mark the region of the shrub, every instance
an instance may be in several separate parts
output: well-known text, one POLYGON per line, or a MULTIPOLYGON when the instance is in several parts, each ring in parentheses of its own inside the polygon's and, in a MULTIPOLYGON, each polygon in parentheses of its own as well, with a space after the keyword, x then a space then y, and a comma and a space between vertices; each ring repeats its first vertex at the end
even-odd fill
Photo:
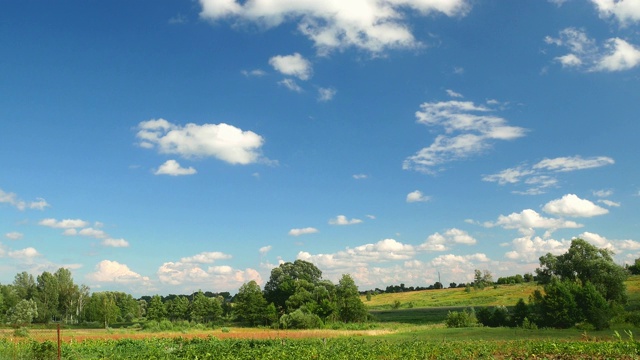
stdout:
POLYGON ((26 327, 19 327, 14 330, 13 335, 17 337, 28 337, 29 335, 29 329, 26 327))
POLYGON ((280 319, 280 323, 283 328, 288 329, 310 329, 319 328, 323 327, 323 323, 319 316, 314 314, 304 312, 302 309, 298 309, 291 313, 283 315, 280 319))
POLYGON ((466 309, 460 312, 455 311, 453 312, 449 312, 445 321, 446 326, 450 328, 455 328, 470 327, 477 326, 477 320, 474 309, 467 310, 466 309))

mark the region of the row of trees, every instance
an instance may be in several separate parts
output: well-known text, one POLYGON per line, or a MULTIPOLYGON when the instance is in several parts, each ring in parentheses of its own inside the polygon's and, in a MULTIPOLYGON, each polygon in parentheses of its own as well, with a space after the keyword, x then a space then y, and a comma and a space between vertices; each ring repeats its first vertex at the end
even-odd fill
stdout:
POLYGON ((228 293, 197 292, 190 295, 148 296, 137 299, 126 293, 109 291, 89 293, 88 286, 75 284, 69 270, 61 267, 54 273, 44 272, 35 278, 26 272, 17 274, 12 284, 0 286, 0 321, 16 324, 25 324, 33 322, 46 323, 53 321, 62 321, 67 323, 90 322, 101 324, 106 327, 116 322, 130 322, 136 319, 182 321, 201 323, 238 320, 249 325, 274 325, 292 328, 318 327, 324 323, 336 321, 353 322, 366 320, 367 313, 354 280, 348 275, 343 275, 338 284, 322 279, 322 273, 314 264, 300 260, 287 262, 272 270, 270 278, 263 291, 255 281, 243 284, 234 298, 228 293))

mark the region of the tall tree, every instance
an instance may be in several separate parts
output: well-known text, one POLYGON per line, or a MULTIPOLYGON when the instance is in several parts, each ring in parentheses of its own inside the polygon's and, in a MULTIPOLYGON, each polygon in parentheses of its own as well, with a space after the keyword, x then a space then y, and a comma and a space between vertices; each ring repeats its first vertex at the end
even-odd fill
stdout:
POLYGON ((258 284, 253 280, 242 285, 234 299, 234 312, 241 321, 247 322, 251 326, 263 324, 267 321, 267 302, 258 284))
POLYGON ((63 319, 68 322, 73 322, 76 311, 76 304, 78 300, 79 287, 74 283, 70 270, 64 268, 60 268, 54 273, 58 286, 58 312, 63 319))
POLYGON ((189 305, 189 301, 187 297, 180 295, 166 302, 167 312, 169 319, 173 321, 178 320, 187 320, 188 318, 189 305))
POLYGON ((341 320, 345 322, 361 322, 366 320, 367 312, 365 307, 360 298, 358 289, 352 277, 348 274, 344 274, 336 287, 337 293, 338 312, 341 320))
POLYGON ((36 294, 35 299, 38 306, 38 321, 47 323, 53 319, 54 317, 58 315, 58 311, 59 291, 57 278, 52 274, 46 271, 37 277, 36 294))
POLYGON ((13 284, 14 289, 19 299, 24 299, 29 300, 33 298, 35 294, 36 290, 36 284, 33 276, 25 271, 16 274, 13 284))
POLYGON ((148 320, 154 320, 159 321, 166 318, 167 314, 167 311, 161 297, 157 295, 152 296, 147 308, 146 316, 148 320))

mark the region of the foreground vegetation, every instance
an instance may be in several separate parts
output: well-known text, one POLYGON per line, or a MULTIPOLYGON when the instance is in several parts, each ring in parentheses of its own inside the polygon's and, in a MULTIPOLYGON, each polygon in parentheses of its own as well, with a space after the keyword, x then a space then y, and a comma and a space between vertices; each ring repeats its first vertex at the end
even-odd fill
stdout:
MULTIPOLYGON (((61 350, 63 359, 264 359, 473 359, 480 358, 527 359, 636 359, 640 353, 640 342, 623 340, 608 342, 562 341, 547 340, 475 341, 429 341, 416 339, 402 343, 377 339, 340 338, 334 339, 313 339, 292 341, 274 340, 219 340, 212 337, 207 339, 159 338, 139 340, 96 340, 79 343, 64 343, 61 350)), ((56 357, 56 350, 53 343, 24 342, 16 344, 5 340, 0 340, 0 354, 12 359, 50 359, 56 357)))

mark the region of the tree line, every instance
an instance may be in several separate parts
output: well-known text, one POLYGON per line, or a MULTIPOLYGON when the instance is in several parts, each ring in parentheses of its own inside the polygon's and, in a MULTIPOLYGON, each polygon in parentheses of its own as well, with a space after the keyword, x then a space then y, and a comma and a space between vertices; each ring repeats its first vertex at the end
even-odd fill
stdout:
POLYGON ((322 272, 312 263, 301 260, 284 263, 271 271, 271 275, 263 290, 254 280, 242 285, 234 297, 228 292, 215 293, 198 291, 190 295, 146 296, 136 299, 130 294, 114 291, 89 292, 89 286, 75 284, 69 270, 61 267, 55 273, 45 272, 35 278, 25 271, 16 275, 12 284, 0 285, 0 322, 21 325, 36 323, 62 322, 69 324, 90 323, 106 327, 117 322, 131 322, 135 320, 158 321, 187 321, 200 324, 206 324, 236 321, 252 326, 258 325, 288 328, 310 328, 319 327, 328 322, 358 322, 366 320, 367 312, 360 298, 358 288, 350 275, 343 275, 337 285, 322 278, 322 272))

